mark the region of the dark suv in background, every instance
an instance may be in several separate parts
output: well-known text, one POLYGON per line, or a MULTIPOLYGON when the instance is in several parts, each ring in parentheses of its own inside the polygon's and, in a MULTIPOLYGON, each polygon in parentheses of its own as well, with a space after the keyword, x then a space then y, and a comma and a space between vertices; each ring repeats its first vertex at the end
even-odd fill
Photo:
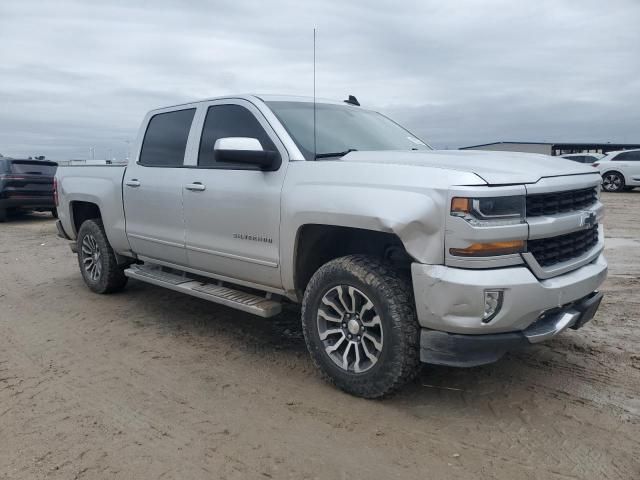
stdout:
POLYGON ((57 217, 54 198, 54 178, 58 164, 50 161, 27 159, 17 159, 0 157, 0 222, 4 221, 9 212, 20 210, 28 210, 49 211, 57 217))

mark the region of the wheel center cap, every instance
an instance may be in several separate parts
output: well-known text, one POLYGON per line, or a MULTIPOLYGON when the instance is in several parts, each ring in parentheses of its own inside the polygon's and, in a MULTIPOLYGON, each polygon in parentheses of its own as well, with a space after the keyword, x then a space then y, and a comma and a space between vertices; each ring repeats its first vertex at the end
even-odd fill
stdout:
POLYGON ((360 332, 360 326, 358 321, 354 319, 352 319, 348 321, 347 326, 349 332, 354 335, 360 332))

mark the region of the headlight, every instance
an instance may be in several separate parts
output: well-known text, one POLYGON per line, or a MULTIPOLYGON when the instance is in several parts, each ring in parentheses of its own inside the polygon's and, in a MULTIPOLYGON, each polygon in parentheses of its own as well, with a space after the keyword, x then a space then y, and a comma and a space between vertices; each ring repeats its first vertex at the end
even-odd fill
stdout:
POLYGON ((525 219, 525 196, 504 196, 500 197, 481 197, 477 198, 459 197, 452 198, 450 214, 453 216, 461 217, 474 226, 491 226, 508 225, 524 223, 525 219))

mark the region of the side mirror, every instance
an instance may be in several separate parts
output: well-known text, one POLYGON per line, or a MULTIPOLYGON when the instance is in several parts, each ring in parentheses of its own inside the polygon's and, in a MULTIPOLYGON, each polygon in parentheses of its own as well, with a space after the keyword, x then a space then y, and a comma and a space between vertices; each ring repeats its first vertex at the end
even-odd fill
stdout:
POLYGON ((246 137, 224 137, 216 140, 214 147, 214 153, 216 161, 220 162, 237 163, 251 165, 256 165, 267 170, 275 166, 280 158, 278 152, 264 150, 258 139, 246 137))

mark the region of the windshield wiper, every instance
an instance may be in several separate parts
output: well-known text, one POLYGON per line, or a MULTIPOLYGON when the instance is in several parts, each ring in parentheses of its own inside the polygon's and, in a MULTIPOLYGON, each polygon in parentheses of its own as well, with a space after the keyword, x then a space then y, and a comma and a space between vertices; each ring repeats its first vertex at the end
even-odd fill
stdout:
POLYGON ((356 151, 358 150, 354 148, 350 148, 350 149, 341 152, 325 153, 316 154, 315 157, 317 159, 321 158, 340 157, 344 156, 351 152, 356 151))

